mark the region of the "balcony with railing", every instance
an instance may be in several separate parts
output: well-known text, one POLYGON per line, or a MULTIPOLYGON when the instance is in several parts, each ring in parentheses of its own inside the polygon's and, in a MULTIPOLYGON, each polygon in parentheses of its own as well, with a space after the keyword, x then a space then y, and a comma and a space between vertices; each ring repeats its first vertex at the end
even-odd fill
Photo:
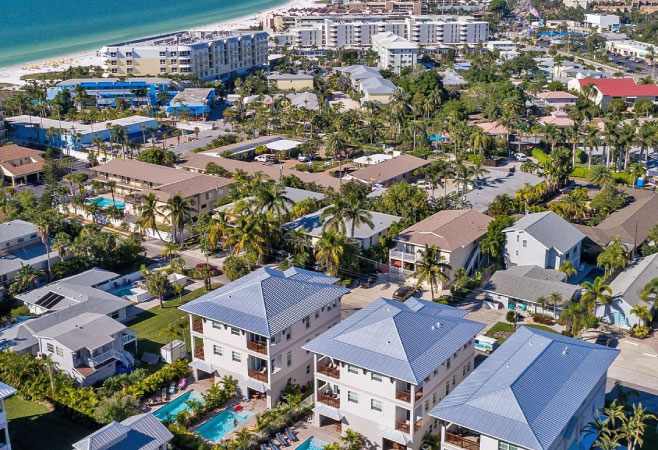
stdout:
POLYGON ((268 378, 267 369, 266 367, 263 368, 259 370, 250 368, 248 370, 248 376, 259 381, 266 383, 268 382, 268 378))
POLYGON ((252 351, 265 355, 269 354, 268 353, 267 343, 267 339, 261 336, 251 333, 247 333, 247 348, 252 351))
POLYGON ((200 360, 205 360, 204 348, 202 344, 201 346, 194 347, 194 358, 200 360))
POLYGON ((192 322, 192 331, 202 333, 203 331, 203 319, 200 317, 196 317, 192 322))
POLYGON ((414 425, 414 431, 417 431, 421 429, 422 427, 422 418, 416 421, 414 425))
POLYGON ((319 391, 315 399, 319 402, 335 408, 340 408, 340 397, 338 394, 330 393, 321 393, 319 391))
POLYGON ((135 342, 137 339, 136 331, 130 328, 125 328, 127 329, 123 330, 121 340, 122 338, 122 345, 126 345, 132 342, 135 342))
POLYGON ((480 450, 480 436, 472 433, 468 433, 458 434, 446 431, 445 432, 445 443, 458 448, 466 450, 480 450))
POLYGON ((399 431, 401 431, 405 433, 410 433, 410 424, 408 420, 404 421, 396 421, 396 424, 395 429, 399 431))
POLYGON ((331 361, 327 359, 317 362, 316 368, 318 373, 337 379, 340 378, 340 369, 338 364, 331 361))

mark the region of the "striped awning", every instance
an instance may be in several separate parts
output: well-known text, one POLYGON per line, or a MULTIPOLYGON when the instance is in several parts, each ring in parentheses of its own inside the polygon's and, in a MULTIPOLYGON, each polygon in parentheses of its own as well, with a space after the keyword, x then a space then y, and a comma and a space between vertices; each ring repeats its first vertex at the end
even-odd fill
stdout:
POLYGON ((406 434, 400 431, 385 427, 380 427, 378 432, 379 436, 402 445, 407 446, 411 441, 406 434))
POLYGON ((338 409, 328 406, 319 404, 313 408, 313 412, 320 415, 327 417, 336 421, 341 421, 344 416, 338 409))
POLYGON ((247 378, 247 379, 240 381, 239 384, 243 391, 246 391, 247 389, 251 389, 261 393, 266 393, 268 390, 267 386, 263 383, 256 380, 250 379, 252 378, 247 378))

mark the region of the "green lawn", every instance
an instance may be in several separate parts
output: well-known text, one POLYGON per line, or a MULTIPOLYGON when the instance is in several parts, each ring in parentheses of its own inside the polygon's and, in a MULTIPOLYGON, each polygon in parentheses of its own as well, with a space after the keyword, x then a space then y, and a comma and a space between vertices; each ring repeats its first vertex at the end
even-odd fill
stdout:
MULTIPOLYGON (((502 322, 498 322, 485 334, 489 337, 495 338, 495 334, 500 331, 508 332, 512 333, 514 330, 514 325, 510 323, 502 322)), ((526 326, 546 331, 554 333, 558 333, 553 329, 546 326, 534 324, 522 324, 526 326)), ((503 343, 506 340, 502 338, 497 338, 499 345, 503 343)))
POLYGON ((9 425, 11 443, 14 450, 71 450, 73 444, 94 431, 74 422, 65 416, 38 403, 21 399, 14 395, 5 401, 9 425))
MULTIPOLYGON (((141 313, 126 324, 137 332, 138 342, 138 352, 140 355, 144 352, 159 354, 160 347, 168 342, 172 338, 166 334, 165 331, 169 325, 183 319, 187 314, 177 308, 181 305, 178 297, 173 297, 169 300, 166 300, 162 309, 158 306, 147 311, 141 313)), ((197 298, 206 293, 205 288, 201 288, 184 295, 181 300, 185 303, 197 298)))

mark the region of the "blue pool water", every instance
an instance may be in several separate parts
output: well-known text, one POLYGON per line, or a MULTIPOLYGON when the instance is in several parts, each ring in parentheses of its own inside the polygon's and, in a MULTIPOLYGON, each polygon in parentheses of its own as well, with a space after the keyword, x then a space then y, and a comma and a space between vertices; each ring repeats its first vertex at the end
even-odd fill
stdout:
POLYGON ((164 420, 168 418, 174 419, 179 412, 189 410, 189 406, 185 402, 188 400, 202 400, 201 394, 197 391, 191 390, 163 406, 154 412, 154 416, 161 420, 164 420))
POLYGON ((102 197, 98 197, 93 199, 87 200, 87 203, 96 203, 99 207, 104 208, 109 207, 113 205, 119 209, 125 209, 125 202, 117 200, 113 200, 109 198, 102 197))
POLYGON ((329 443, 316 438, 312 436, 302 443, 297 448, 297 450, 323 450, 324 446, 328 445, 329 443))
POLYGON ((205 439, 211 441, 217 441, 219 440, 234 429, 234 420, 237 420, 239 424, 245 421, 254 414, 248 411, 233 412, 230 408, 225 410, 202 425, 195 431, 205 439))
POLYGON ((113 292, 112 294, 119 297, 124 297, 129 295, 133 295, 137 292, 133 291, 130 287, 125 287, 113 292))

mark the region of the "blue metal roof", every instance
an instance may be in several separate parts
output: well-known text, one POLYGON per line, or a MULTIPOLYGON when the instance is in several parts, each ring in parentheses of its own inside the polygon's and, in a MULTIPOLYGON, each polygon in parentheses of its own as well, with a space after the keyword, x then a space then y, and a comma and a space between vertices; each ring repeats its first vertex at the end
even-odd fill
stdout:
POLYGON ((356 313, 303 346, 307 350, 324 355, 398 379, 417 385, 482 329, 484 324, 464 319, 465 311, 452 307, 422 300, 412 297, 403 303, 383 298, 377 299, 356 313))
POLYGON ((183 311, 268 337, 272 336, 349 292, 349 289, 332 284, 339 279, 315 272, 292 267, 284 272, 268 268, 262 268, 179 307, 183 311))
POLYGON ((606 374, 608 368, 618 354, 618 350, 527 327, 521 327, 502 345, 430 412, 432 416, 454 423, 480 433, 533 450, 545 450, 551 448, 557 440, 565 436, 571 420, 589 394, 606 374))

